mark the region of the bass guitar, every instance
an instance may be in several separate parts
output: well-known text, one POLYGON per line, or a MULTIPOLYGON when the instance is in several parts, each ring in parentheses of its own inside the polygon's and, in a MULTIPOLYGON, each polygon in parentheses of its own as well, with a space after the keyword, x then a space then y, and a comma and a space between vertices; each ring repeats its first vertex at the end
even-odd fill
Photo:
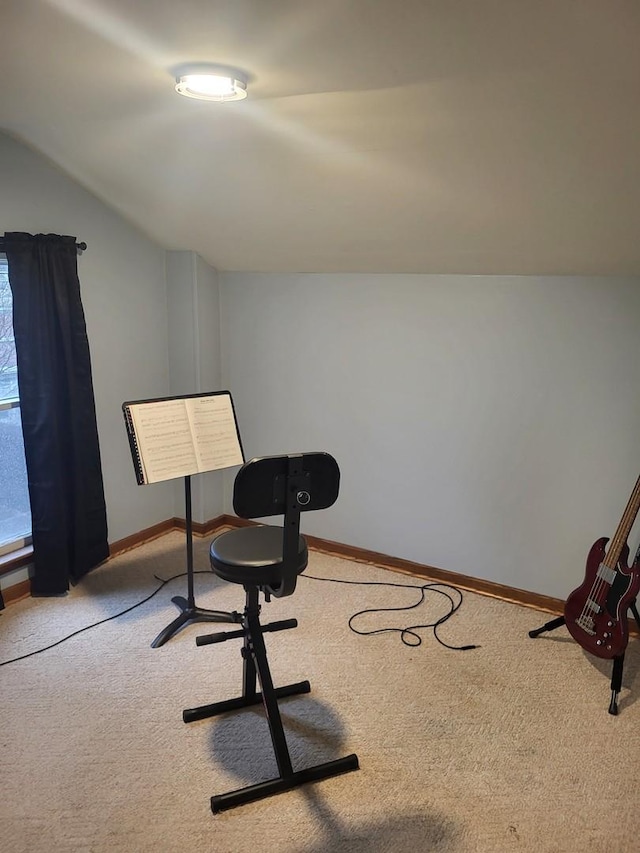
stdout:
POLYGON ((635 601, 640 589, 640 549, 632 566, 628 566, 629 551, 627 539, 640 508, 640 481, 639 477, 614 536, 607 550, 608 538, 601 538, 594 543, 587 558, 585 578, 580 587, 573 591, 565 602, 564 611, 565 624, 573 638, 587 651, 600 658, 611 659, 624 654, 628 640, 628 611, 635 601))

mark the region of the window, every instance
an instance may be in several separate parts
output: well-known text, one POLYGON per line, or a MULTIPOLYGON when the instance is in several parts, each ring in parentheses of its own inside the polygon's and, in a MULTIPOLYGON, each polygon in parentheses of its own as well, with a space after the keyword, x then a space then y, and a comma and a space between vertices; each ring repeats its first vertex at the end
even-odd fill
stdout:
POLYGON ((0 254, 0 556, 31 543, 31 519, 20 412, 19 394, 17 381, 16 358, 12 320, 12 296, 9 284, 6 258, 0 254))

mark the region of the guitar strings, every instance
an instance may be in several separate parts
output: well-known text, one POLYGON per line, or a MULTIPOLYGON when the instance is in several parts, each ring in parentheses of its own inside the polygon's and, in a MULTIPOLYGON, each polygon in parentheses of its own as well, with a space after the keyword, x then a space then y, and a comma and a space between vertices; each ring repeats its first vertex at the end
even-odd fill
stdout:
MULTIPOLYGON (((598 569, 603 565, 616 572, 622 550, 628 534, 636 517, 640 500, 640 476, 628 503, 619 526, 598 569), (608 554, 617 554, 614 566, 607 565, 608 554)), ((599 597, 602 592, 606 590, 607 585, 612 586, 596 572, 596 577, 584 605, 579 618, 581 620, 585 618, 588 610, 592 609, 587 605, 590 601, 602 608, 607 600, 600 602, 599 597)))

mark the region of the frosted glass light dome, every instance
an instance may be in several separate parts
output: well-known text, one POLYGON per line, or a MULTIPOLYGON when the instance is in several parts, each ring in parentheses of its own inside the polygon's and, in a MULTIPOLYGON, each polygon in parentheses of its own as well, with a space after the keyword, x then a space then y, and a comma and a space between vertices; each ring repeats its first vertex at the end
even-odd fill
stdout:
POLYGON ((237 70, 222 66, 199 63, 181 67, 175 70, 176 80, 175 90, 183 96, 196 99, 220 102, 240 100, 247 97, 247 77, 237 70))

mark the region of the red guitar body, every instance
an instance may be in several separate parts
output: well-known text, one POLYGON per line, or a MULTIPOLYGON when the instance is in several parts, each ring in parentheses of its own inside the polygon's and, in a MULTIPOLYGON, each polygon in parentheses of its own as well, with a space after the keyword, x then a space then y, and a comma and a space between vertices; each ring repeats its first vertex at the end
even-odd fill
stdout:
POLYGON ((640 557, 632 567, 628 567, 629 547, 624 543, 615 570, 603 567, 607 538, 601 538, 592 546, 587 559, 585 578, 581 586, 571 593, 565 603, 564 612, 566 626, 573 638, 587 651, 600 658, 611 659, 624 654, 628 641, 628 613, 630 605, 634 603, 640 589, 640 557))

